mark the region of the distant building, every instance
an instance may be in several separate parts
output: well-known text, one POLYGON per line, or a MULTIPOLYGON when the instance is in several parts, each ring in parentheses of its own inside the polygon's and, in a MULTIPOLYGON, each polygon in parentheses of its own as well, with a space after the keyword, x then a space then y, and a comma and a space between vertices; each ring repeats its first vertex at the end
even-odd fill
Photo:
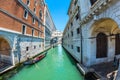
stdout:
POLYGON ((68 11, 69 19, 69 20, 63 33, 63 45, 65 49, 69 51, 72 56, 80 63, 86 66, 90 66, 96 64, 98 64, 104 62, 108 62, 114 59, 114 55, 115 56, 118 58, 120 58, 120 16, 120 1, 118 0, 71 0, 70 6, 68 11))
POLYGON ((57 42, 60 43, 61 43, 62 39, 62 36, 63 32, 61 31, 55 30, 57 31, 53 31, 52 36, 52 38, 56 38, 57 42))
POLYGON ((44 13, 44 9, 45 5, 44 0, 0 0, 0 60, 5 61, 12 65, 14 65, 22 61, 26 60, 27 57, 31 57, 43 51, 44 47, 44 13))
POLYGON ((46 4, 45 9, 45 48, 49 48, 51 46, 50 42, 51 43, 52 34, 55 30, 56 32, 56 28, 54 24, 54 23, 50 14, 50 12, 46 4))

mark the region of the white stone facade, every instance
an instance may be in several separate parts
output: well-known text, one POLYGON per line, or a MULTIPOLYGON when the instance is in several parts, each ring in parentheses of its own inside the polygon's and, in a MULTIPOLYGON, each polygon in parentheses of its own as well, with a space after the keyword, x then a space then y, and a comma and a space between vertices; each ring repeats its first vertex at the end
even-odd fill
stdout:
POLYGON ((69 20, 63 33, 63 45, 66 50, 67 48, 67 50, 78 62, 82 61, 79 59, 81 58, 81 54, 80 50, 78 51, 77 48, 78 46, 79 48, 80 49, 80 33, 79 31, 78 34, 77 31, 78 28, 80 32, 80 29, 79 26, 80 28, 79 21, 79 17, 77 20, 76 17, 78 13, 77 9, 78 9, 77 5, 78 7, 78 1, 75 6, 74 3, 76 1, 72 0, 70 6, 68 13, 69 15, 69 20))
POLYGON ((50 39, 51 41, 53 31, 57 30, 56 29, 56 28, 53 21, 49 10, 46 4, 45 11, 45 48, 49 48, 51 46, 50 43, 50 39))
MULTIPOLYGON (((118 41, 117 43, 117 34, 119 35, 120 32, 120 1, 118 0, 112 1, 114 0, 96 0, 96 2, 92 5, 91 6, 90 0, 78 0, 77 2, 80 9, 77 10, 79 10, 80 20, 77 25, 77 21, 74 22, 74 15, 72 19, 70 17, 70 21, 68 21, 68 23, 64 31, 63 37, 64 39, 63 41, 65 45, 63 46, 73 55, 74 55, 78 56, 74 58, 76 58, 80 63, 81 61, 81 54, 82 56, 82 61, 85 66, 88 66, 96 64, 103 62, 107 62, 113 60, 114 56, 117 56, 117 58, 120 58, 120 55, 115 55, 118 50, 119 53, 119 49, 116 49, 116 45, 118 46, 120 45, 118 41), (106 42, 105 44, 107 44, 107 55, 108 56, 99 58, 96 57, 99 52, 97 52, 98 48, 98 43, 97 41, 99 33, 102 33, 107 36, 107 43, 106 42), (67 30, 69 26, 71 28, 69 25, 71 24, 72 21, 75 30, 76 25, 81 28, 80 34, 80 36, 82 32, 82 41, 80 37, 73 38, 79 40, 73 43, 72 42, 74 41, 69 41, 72 39, 70 38, 66 38, 69 32, 69 34, 71 33, 67 30), (79 45, 81 47, 82 51, 81 52, 83 53, 78 53, 79 55, 77 55, 75 51, 76 50, 72 50, 66 45, 70 45, 73 44, 74 46, 79 45), (82 47, 81 44, 81 40, 82 42, 82 47), (78 57, 80 59, 77 59, 77 57, 78 57)), ((70 11, 75 11, 73 10, 75 9, 71 10, 71 8, 76 0, 73 0, 71 3, 72 5, 69 10, 69 16, 70 14, 71 16, 70 11)), ((74 32, 75 34, 76 32, 76 31, 72 29, 74 32)), ((103 41, 101 44, 104 44, 104 43, 103 41)), ((105 49, 100 49, 103 50, 105 49)), ((118 35, 118 39, 119 37, 118 35)))
POLYGON ((57 37, 58 39, 58 43, 61 43, 63 32, 61 31, 55 30, 57 31, 53 31, 52 34, 52 38, 53 38, 57 37))
POLYGON ((44 40, 41 38, 40 38, 29 36, 24 35, 16 33, 9 32, 1 30, 0 31, 0 38, 4 38, 7 42, 8 40, 9 45, 11 49, 10 52, 10 56, 4 56, 4 54, 0 54, 3 56, 1 57, 9 57, 7 58, 3 58, 5 59, 10 59, 8 60, 12 62, 10 63, 14 65, 18 63, 19 63, 19 59, 20 61, 21 62, 27 59, 27 57, 32 57, 43 51, 44 48, 43 43, 44 45, 44 40), (28 50, 27 48, 28 46, 28 50))

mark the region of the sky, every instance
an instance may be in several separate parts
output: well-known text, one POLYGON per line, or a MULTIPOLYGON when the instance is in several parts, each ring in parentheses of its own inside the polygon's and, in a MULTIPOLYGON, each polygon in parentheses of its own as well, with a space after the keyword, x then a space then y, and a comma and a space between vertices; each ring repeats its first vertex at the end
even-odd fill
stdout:
POLYGON ((54 23, 57 29, 58 30, 63 31, 68 21, 68 17, 67 12, 70 4, 70 0, 45 0, 46 4, 47 4, 51 15, 54 23))

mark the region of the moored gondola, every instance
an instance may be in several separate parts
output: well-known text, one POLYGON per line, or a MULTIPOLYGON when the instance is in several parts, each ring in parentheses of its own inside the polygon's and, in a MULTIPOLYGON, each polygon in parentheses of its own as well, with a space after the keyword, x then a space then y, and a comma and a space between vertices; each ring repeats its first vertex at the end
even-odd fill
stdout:
POLYGON ((46 56, 47 52, 44 53, 46 54, 42 54, 38 56, 33 59, 29 59, 22 64, 24 65, 31 65, 38 62, 44 58, 46 56))

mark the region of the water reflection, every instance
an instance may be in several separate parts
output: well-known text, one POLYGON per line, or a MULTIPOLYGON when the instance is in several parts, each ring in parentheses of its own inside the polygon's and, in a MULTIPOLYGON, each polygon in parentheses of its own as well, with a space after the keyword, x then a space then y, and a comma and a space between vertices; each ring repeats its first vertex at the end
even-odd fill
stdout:
POLYGON ((66 51, 60 46, 62 45, 58 45, 58 46, 49 50, 47 55, 43 60, 39 62, 34 65, 29 66, 25 66, 21 71, 11 78, 8 80, 83 80, 83 78, 78 70, 77 71, 76 65, 72 65, 75 64, 74 60, 70 57, 66 51))

